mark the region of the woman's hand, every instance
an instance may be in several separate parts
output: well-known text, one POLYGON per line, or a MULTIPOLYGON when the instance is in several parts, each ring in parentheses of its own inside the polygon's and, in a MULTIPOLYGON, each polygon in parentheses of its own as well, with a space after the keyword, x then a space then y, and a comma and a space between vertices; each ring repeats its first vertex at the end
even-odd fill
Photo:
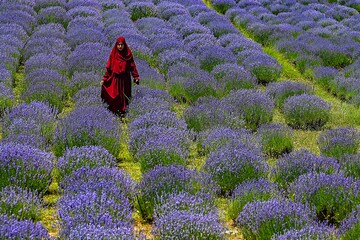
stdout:
POLYGON ((134 78, 134 83, 137 85, 139 85, 139 78, 134 78))
POLYGON ((101 80, 100 83, 100 85, 103 85, 104 81, 105 80, 101 80))

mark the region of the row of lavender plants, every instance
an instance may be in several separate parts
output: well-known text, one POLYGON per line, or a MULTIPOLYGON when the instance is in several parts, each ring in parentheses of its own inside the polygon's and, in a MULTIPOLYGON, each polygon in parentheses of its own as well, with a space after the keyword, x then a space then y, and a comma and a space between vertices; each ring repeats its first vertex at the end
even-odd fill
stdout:
MULTIPOLYGON (((327 221, 338 226, 343 219, 350 215, 351 210, 355 208, 359 201, 356 189, 357 180, 352 179, 352 176, 346 177, 337 171, 329 172, 314 169, 315 164, 297 175, 292 172, 288 175, 299 181, 296 186, 302 187, 300 177, 314 179, 322 179, 312 186, 315 187, 313 193, 289 190, 274 180, 276 175, 271 175, 271 180, 277 183, 271 187, 266 186, 263 188, 269 191, 264 199, 256 199, 251 189, 259 189, 258 195, 262 195, 260 187, 254 187, 253 183, 249 182, 248 190, 245 194, 248 199, 242 199, 241 191, 246 187, 239 185, 238 191, 234 190, 238 184, 249 181, 256 181, 268 176, 275 168, 269 168, 261 148, 266 141, 270 142, 268 136, 287 141, 291 135, 291 129, 287 129, 280 125, 259 127, 260 139, 256 139, 250 132, 234 130, 228 127, 226 134, 224 128, 219 130, 218 142, 213 142, 211 146, 218 146, 219 143, 224 143, 223 147, 211 152, 202 169, 220 186, 223 193, 230 194, 232 198, 230 206, 237 201, 245 200, 243 204, 255 201, 254 205, 249 204, 249 210, 236 210, 233 216, 238 217, 237 224, 242 229, 245 236, 249 239, 260 237, 267 239, 274 237, 281 239, 292 235, 317 236, 327 239, 338 237, 335 228, 321 225, 314 227, 319 222, 327 221), (346 190, 350 195, 343 197, 346 204, 346 199, 351 198, 350 203, 344 208, 338 206, 336 202, 338 198, 343 196, 342 189, 348 180, 352 186, 346 190), (264 208, 264 212, 260 211, 259 215, 254 215, 255 209, 264 208), (234 131, 234 139, 230 139, 229 131, 234 131), (229 161, 224 161, 224 153, 228 153, 229 161), (265 203, 257 204, 258 200, 270 200, 265 203), (333 202, 323 202, 326 198, 334 199, 333 202), (335 187, 325 187, 330 181, 335 187), (336 189, 341 191, 337 194, 332 194, 336 189), (254 141, 260 141, 257 148, 254 141), (337 181, 344 181, 337 187, 337 181), (252 222, 248 221, 248 217, 253 217, 252 222), (279 186, 281 191, 275 191, 279 186), (306 205, 311 204, 311 209, 306 205), (279 132, 284 134, 279 136, 279 132), (298 196, 296 200, 293 196, 298 196), (243 137, 239 142, 239 138, 243 137)), ((300 105, 297 115, 306 110, 305 105, 310 105, 314 108, 319 108, 319 112, 313 115, 314 119, 309 123, 297 123, 289 124, 296 127, 315 128, 322 126, 327 122, 329 115, 329 105, 312 95, 309 87, 302 84, 295 84, 291 81, 275 85, 269 91, 277 100, 276 104, 284 109, 284 102, 290 95, 300 95, 292 101, 294 105, 300 105), (320 115, 325 118, 316 119, 320 115)), ((348 149, 342 152, 345 158, 357 159, 356 153, 359 146, 357 130, 352 129, 336 129, 335 131, 342 131, 355 133, 355 135, 346 138, 345 142, 355 142, 355 152, 346 147, 347 144, 339 144, 348 149)), ((151 18, 142 19, 136 15, 136 25, 140 19, 142 24, 149 19, 154 23, 163 25, 162 21, 153 18, 158 13, 142 11, 143 14, 150 14, 151 18)), ((202 98, 199 104, 204 104, 200 109, 207 109, 212 106, 218 106, 219 111, 226 104, 218 104, 217 99, 209 97, 212 102, 206 106, 202 98)), ((283 156, 289 158, 297 154, 304 154, 314 158, 314 161, 322 161, 328 157, 319 157, 305 151, 301 151, 283 156)), ((214 110, 202 124, 213 124, 213 118, 217 117, 214 110)), ((282 149, 281 153, 269 149, 267 153, 275 155, 291 150, 291 138, 290 147, 282 149)), ((212 127, 217 126, 222 126, 225 121, 209 127, 209 133, 214 133, 212 127)), ((143 4, 139 3, 138 5, 153 8, 153 3, 143 4)), ((328 159, 338 165, 342 159, 328 159)), ((301 161, 303 165, 306 157, 301 155, 301 161)), ((337 137, 333 137, 334 142, 342 134, 338 133, 337 137)), ((158 54, 160 67, 163 61, 158 54)), ((146 27, 150 28, 155 25, 148 23, 146 27)), ((300 166, 295 166, 292 171, 298 170, 300 166)), ((148 37, 153 32, 146 32, 148 37)), ((319 145, 324 141, 319 138, 319 145)), ((240 98, 234 96, 233 101, 240 98)), ((283 172, 288 174, 288 168, 283 172)), ((331 131, 324 133, 323 137, 331 131)), ((169 72, 166 68, 165 75, 169 72)), ((245 95, 244 91, 238 91, 245 95)), ((296 155, 295 160, 300 158, 296 155)), ((270 184, 268 179, 265 183, 270 184)), ((171 18, 167 19, 171 23, 171 18)), ((346 231, 345 226, 342 231, 346 231)), ((275 102, 269 105, 275 105, 275 102)), ((166 32, 165 36, 169 37, 166 32)), ((253 130, 257 129, 258 125, 253 130)))
POLYGON ((57 110, 47 103, 35 101, 30 104, 17 104, 13 87, 20 83, 13 80, 19 78, 18 73, 23 67, 25 46, 36 25, 36 13, 33 8, 34 3, 30 1, 8 1, 0 3, 0 16, 1 58, 0 62, 1 70, 0 84, 1 88, 0 99, 0 111, 2 131, 2 137, 0 145, 0 163, 1 167, 0 192, 0 238, 7 239, 50 239, 48 231, 40 222, 42 211, 45 207, 42 198, 47 191, 52 179, 53 164, 55 159, 53 155, 48 152, 52 136, 57 110))
POLYGON ((320 85, 341 99, 359 105, 359 57, 359 42, 360 36, 358 3, 349 1, 344 2, 328 1, 276 1, 271 3, 267 1, 236 1, 232 0, 222 1, 207 1, 220 13, 224 14, 238 27, 247 30, 257 42, 265 46, 273 46, 287 57, 303 73, 311 77, 320 85))

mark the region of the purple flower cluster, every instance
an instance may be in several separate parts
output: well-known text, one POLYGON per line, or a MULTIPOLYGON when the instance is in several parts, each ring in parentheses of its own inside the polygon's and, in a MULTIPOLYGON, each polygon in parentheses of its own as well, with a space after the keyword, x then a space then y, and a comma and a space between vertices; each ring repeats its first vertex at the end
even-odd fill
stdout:
POLYGON ((229 93, 230 91, 234 90, 245 89, 249 89, 254 88, 257 84, 257 80, 254 75, 253 75, 247 70, 243 67, 236 64, 220 64, 215 66, 211 72, 219 83, 221 84, 224 94, 225 95, 229 93))
POLYGON ((266 176, 268 169, 268 165, 260 153, 255 150, 246 148, 245 144, 239 143, 230 143, 218 149, 217 151, 211 152, 209 156, 206 160, 202 168, 204 172, 208 173, 211 177, 221 188, 224 193, 228 193, 234 190, 237 185, 245 181, 252 179, 257 179, 266 176))
POLYGON ((301 129, 320 129, 329 121, 330 117, 330 113, 331 105, 320 98, 314 95, 303 94, 290 97, 285 101, 282 109, 286 121, 291 127, 301 129))
POLYGON ((67 15, 66 9, 64 7, 60 6, 48 6, 50 7, 42 8, 41 8, 36 17, 37 21, 38 24, 57 23, 61 24, 65 26, 66 26, 68 20, 67 15))
POLYGON ((152 17, 157 17, 158 13, 157 7, 155 6, 153 2, 149 1, 141 1, 135 2, 137 1, 134 2, 129 4, 128 9, 129 9, 130 17, 132 21, 135 21, 141 18, 152 17))
POLYGON ((129 104, 128 109, 128 114, 127 116, 130 121, 130 122, 139 117, 144 115, 148 113, 153 113, 159 111, 170 111, 172 106, 173 102, 166 101, 163 97, 154 96, 148 95, 143 95, 145 96, 137 97, 135 95, 131 103, 129 104))
POLYGON ((318 138, 318 145, 320 149, 321 154, 330 157, 334 157, 338 159, 347 154, 353 154, 357 153, 360 146, 360 133, 357 129, 349 127, 339 127, 337 128, 330 129, 321 133, 318 138))
POLYGON ((359 237, 359 231, 360 211, 360 205, 357 205, 352 211, 341 223, 339 227, 339 232, 341 236, 341 239, 347 240, 356 239, 359 237))
POLYGON ((322 66, 315 69, 314 70, 314 77, 316 81, 319 85, 324 87, 330 90, 330 87, 335 79, 339 74, 339 72, 337 69, 330 67, 324 67, 322 66))
POLYGON ((275 235, 271 240, 286 240, 307 239, 328 240, 335 240, 339 239, 339 237, 335 228, 330 226, 322 225, 307 225, 309 226, 304 226, 303 228, 295 230, 291 230, 287 231, 282 234, 275 235))
POLYGON ((246 204, 236 220, 237 225, 241 230, 245 239, 271 239, 276 234, 281 234, 290 229, 300 229, 307 225, 314 224, 315 213, 303 204, 294 202, 284 199, 271 199, 267 201, 256 201, 246 204))
POLYGON ((268 123, 272 120, 275 104, 273 99, 265 92, 258 90, 238 90, 233 92, 232 92, 221 100, 222 106, 227 106, 231 109, 230 111, 234 117, 238 117, 245 121, 246 127, 254 131, 262 124, 268 123))
POLYGON ((274 99, 277 106, 281 108, 286 100, 288 98, 295 95, 308 94, 312 94, 313 90, 309 85, 300 82, 292 81, 283 81, 279 82, 273 82, 269 83, 266 89, 266 93, 267 91, 274 99))
POLYGON ((271 177, 279 186, 283 187, 287 187, 295 180, 301 175, 312 172, 331 174, 334 173, 338 173, 340 166, 336 159, 315 155, 307 150, 303 149, 291 153, 285 154, 279 158, 275 165, 271 170, 271 177))
POLYGON ((35 223, 30 220, 18 220, 10 216, 4 215, 0 215, 0 238, 5 239, 38 239, 51 240, 50 236, 46 228, 39 222, 35 223))
MULTIPOLYGON (((71 97, 72 97, 79 91, 84 89, 88 87, 91 89, 90 86, 96 87, 98 88, 99 80, 103 77, 99 73, 91 72, 74 72, 70 81, 66 83, 67 91, 71 97)), ((99 101, 100 97, 100 90, 98 89, 97 98, 99 101)), ((78 96, 79 97, 80 97, 85 100, 84 97, 78 96)), ((88 99, 91 96, 87 96, 88 99)), ((80 95, 82 94, 77 94, 80 95)))
POLYGON ((54 128, 56 119, 57 109, 44 102, 32 101, 30 104, 23 103, 16 106, 7 110, 3 117, 3 126, 2 131, 3 141, 10 142, 8 141, 13 141, 16 139, 21 140, 16 142, 21 142, 44 150, 48 149, 53 137, 54 128))
POLYGON ((216 151, 220 148, 230 143, 237 143, 242 144, 248 148, 256 150, 260 153, 262 150, 261 139, 257 136, 251 133, 251 131, 247 129, 234 129, 232 128, 219 126, 215 128, 209 129, 204 131, 199 134, 199 143, 204 153, 208 153, 216 151))
POLYGON ((143 219, 148 220, 152 219, 154 212, 155 204, 165 201, 172 194, 186 192, 192 195, 201 192, 210 194, 215 197, 219 190, 218 186, 206 174, 197 172, 197 171, 188 169, 183 166, 175 165, 170 165, 168 166, 157 166, 142 175, 142 178, 138 186, 137 205, 143 219))
POLYGON ((256 201, 266 201, 273 197, 277 197, 280 193, 277 185, 264 178, 258 179, 253 179, 239 184, 234 190, 231 197, 228 201, 228 216, 235 221, 239 214, 243 209, 244 206, 248 203, 256 201))
POLYGON ((99 193, 104 193, 109 194, 114 196, 121 193, 130 201, 134 200, 135 192, 135 183, 126 172, 116 167, 98 167, 92 168, 88 166, 80 168, 76 170, 70 175, 65 177, 60 181, 59 185, 61 189, 62 193, 64 193, 72 195, 76 195, 77 193, 91 191, 99 193))
POLYGON ((110 227, 94 225, 95 224, 80 224, 71 229, 68 235, 68 239, 79 240, 87 239, 88 240, 106 239, 109 240, 134 240, 136 239, 131 229, 125 226, 110 227))
POLYGON ((90 145, 101 146, 108 150, 112 154, 116 157, 118 156, 120 147, 120 138, 121 128, 120 123, 112 113, 102 106, 82 106, 75 109, 65 117, 59 120, 59 122, 55 130, 54 151, 56 156, 62 156, 66 148, 70 148, 76 146, 83 146, 90 145))
POLYGON ((38 193, 22 187, 9 185, 1 189, 0 194, 0 215, 5 214, 11 216, 11 215, 16 218, 20 220, 28 219, 36 221, 40 219, 40 212, 42 208, 42 201, 38 193))
MULTIPOLYGON (((148 86, 153 89, 160 89, 164 90, 166 85, 165 77, 156 70, 150 66, 148 62, 144 60, 138 59, 136 62, 138 71, 141 72, 141 81, 144 85, 148 86)), ((160 44, 156 46, 160 48, 162 48, 160 46, 162 42, 157 42, 160 44)), ((167 43, 166 44, 166 48, 168 47, 167 43)), ((153 49, 153 52, 155 52, 155 49, 153 49)), ((163 41, 166 42, 168 42, 167 41, 163 41)), ((176 42, 178 41, 173 41, 176 42)))
POLYGON ((203 46, 197 48, 196 56, 200 63, 200 67, 205 70, 211 72, 215 66, 220 65, 218 64, 232 63, 236 63, 236 59, 234 55, 231 51, 231 50, 224 48, 220 46, 219 47, 207 46, 203 46))
POLYGON ((82 167, 87 166, 91 168, 102 167, 116 167, 116 158, 105 149, 103 147, 95 146, 84 146, 82 147, 75 147, 67 149, 63 156, 57 161, 56 166, 59 172, 59 180, 63 179, 65 176, 69 176, 72 172, 82 167))
POLYGON ((274 157, 278 157, 284 153, 288 153, 292 151, 293 147, 293 131, 289 126, 278 123, 274 123, 270 124, 264 124, 259 127, 256 133, 260 136, 263 149, 269 156, 274 157))
POLYGON ((312 172, 307 174, 303 174, 292 183, 289 187, 289 194, 293 197, 296 202, 308 203, 316 209, 317 217, 319 221, 327 221, 332 224, 338 225, 352 210, 359 202, 359 198, 358 183, 356 184, 355 180, 349 177, 345 177, 341 175, 334 174, 316 173, 312 172))
POLYGON ((52 178, 51 173, 53 166, 54 158, 52 154, 43 151, 30 146, 13 143, 4 143, 0 145, 0 189, 9 185, 14 184, 20 187, 27 188, 43 193, 47 190, 52 178))

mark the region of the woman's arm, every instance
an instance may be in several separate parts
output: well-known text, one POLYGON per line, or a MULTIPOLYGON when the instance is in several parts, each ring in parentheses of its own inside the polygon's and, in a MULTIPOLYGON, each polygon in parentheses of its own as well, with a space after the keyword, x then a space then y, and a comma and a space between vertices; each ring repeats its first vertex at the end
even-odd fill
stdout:
POLYGON ((130 71, 134 80, 134 84, 135 82, 138 86, 139 82, 139 73, 138 73, 136 65, 134 60, 132 59, 130 66, 130 71))

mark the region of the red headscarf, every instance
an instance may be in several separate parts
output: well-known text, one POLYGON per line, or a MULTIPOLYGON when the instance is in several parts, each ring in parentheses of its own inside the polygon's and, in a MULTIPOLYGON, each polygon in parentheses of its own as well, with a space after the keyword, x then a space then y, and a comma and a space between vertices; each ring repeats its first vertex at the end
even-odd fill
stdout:
POLYGON ((119 37, 116 42, 114 47, 113 47, 106 65, 106 68, 110 69, 113 72, 118 74, 126 70, 126 61, 130 60, 133 58, 132 53, 126 42, 124 37, 119 37), (118 50, 117 45, 119 43, 124 43, 124 49, 121 51, 118 50))

